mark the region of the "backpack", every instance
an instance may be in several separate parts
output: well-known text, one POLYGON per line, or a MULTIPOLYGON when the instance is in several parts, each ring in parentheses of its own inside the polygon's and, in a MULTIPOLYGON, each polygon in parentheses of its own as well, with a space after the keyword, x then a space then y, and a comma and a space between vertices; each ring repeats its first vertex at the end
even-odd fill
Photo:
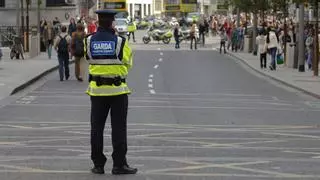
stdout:
POLYGON ((83 43, 84 38, 83 35, 79 36, 81 35, 76 35, 75 40, 75 48, 74 55, 77 57, 83 57, 84 55, 84 41, 83 43))
POLYGON ((67 35, 64 37, 62 38, 59 34, 60 40, 60 41, 58 45, 58 55, 68 55, 69 53, 68 48, 68 44, 66 39, 67 35))

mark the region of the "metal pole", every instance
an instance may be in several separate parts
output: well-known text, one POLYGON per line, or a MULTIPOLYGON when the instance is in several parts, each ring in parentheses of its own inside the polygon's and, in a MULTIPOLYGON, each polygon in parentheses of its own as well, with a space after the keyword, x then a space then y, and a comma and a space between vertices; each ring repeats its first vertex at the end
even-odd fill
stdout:
POLYGON ((40 32, 40 27, 41 29, 40 25, 41 27, 40 20, 41 22, 40 15, 40 10, 41 0, 38 0, 37 4, 38 2, 37 7, 37 24, 38 32, 40 32))
POLYGON ((24 28, 24 5, 23 0, 20 0, 21 14, 20 12, 21 18, 21 32, 23 38, 24 36, 24 31, 25 33, 24 28))
MULTIPOLYGON (((16 25, 19 30, 20 24, 20 0, 16 0, 16 25)), ((19 32, 17 32, 19 36, 21 36, 19 32)))
POLYGON ((299 50, 297 51, 299 51, 298 68, 299 72, 305 72, 305 56, 304 51, 305 53, 304 38, 304 7, 304 3, 300 3, 299 6, 299 48, 298 46, 299 50))
POLYGON ((240 27, 240 10, 241 9, 237 8, 237 27, 240 27))
POLYGON ((318 67, 319 59, 319 40, 318 35, 319 29, 318 31, 319 25, 319 13, 318 11, 319 5, 317 1, 315 1, 315 14, 314 14, 316 19, 315 28, 315 44, 314 42, 315 46, 313 62, 313 74, 314 76, 318 76, 319 72, 319 65, 318 67))
POLYGON ((26 6, 26 40, 27 38, 26 45, 26 51, 29 52, 29 8, 30 0, 25 0, 27 1, 26 6))

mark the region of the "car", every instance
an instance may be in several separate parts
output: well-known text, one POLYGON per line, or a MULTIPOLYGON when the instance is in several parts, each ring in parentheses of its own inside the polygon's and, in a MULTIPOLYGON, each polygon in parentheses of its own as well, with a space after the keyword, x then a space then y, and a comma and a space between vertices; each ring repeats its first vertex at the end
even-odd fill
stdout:
POLYGON ((197 21, 198 21, 200 17, 200 13, 198 12, 191 12, 193 13, 188 13, 187 16, 186 21, 188 24, 192 24, 194 20, 197 21))
POLYGON ((116 29, 119 34, 126 34, 128 31, 128 23, 127 19, 123 18, 119 18, 115 19, 115 27, 116 29))

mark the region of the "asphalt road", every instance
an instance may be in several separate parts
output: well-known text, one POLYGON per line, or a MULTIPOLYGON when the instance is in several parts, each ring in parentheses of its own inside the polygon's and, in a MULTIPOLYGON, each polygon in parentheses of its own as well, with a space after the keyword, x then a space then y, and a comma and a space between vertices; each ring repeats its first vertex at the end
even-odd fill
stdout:
MULTIPOLYGON (((59 82, 57 72, 47 77, 18 96, 9 98, 11 102, 0 108, 0 180, 85 180, 94 179, 127 180, 204 180, 221 179, 226 180, 295 179, 320 179, 320 136, 319 125, 320 105, 317 100, 290 89, 283 87, 272 81, 253 73, 239 62, 226 55, 221 55, 211 48, 217 46, 213 43, 196 51, 188 51, 188 45, 184 44, 182 50, 173 50, 171 45, 155 44, 145 45, 139 43, 132 45, 135 50, 135 64, 128 80, 133 92, 130 98, 130 107, 128 119, 128 130, 129 146, 128 159, 131 165, 139 168, 138 175, 120 176, 111 176, 112 160, 108 161, 106 168, 107 175, 94 175, 89 172, 91 166, 89 140, 89 99, 84 93, 87 83, 80 83, 74 80, 59 82)), ((110 155, 110 126, 108 125, 105 135, 105 152, 110 155)))

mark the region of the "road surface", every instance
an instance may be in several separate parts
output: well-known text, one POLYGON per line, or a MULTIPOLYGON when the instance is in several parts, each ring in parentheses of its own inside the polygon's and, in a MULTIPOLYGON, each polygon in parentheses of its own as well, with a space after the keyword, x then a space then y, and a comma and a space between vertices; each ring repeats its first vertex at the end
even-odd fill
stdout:
MULTIPOLYGON (((102 179, 117 180, 210 180, 214 179, 239 180, 282 179, 320 179, 320 135, 319 126, 320 104, 317 100, 285 87, 252 72, 238 61, 226 55, 221 55, 213 49, 214 43, 196 51, 189 51, 185 43, 181 50, 172 50, 173 44, 166 45, 154 43, 146 46, 140 42, 132 46, 135 50, 134 66, 128 80, 133 92, 130 98, 128 122, 128 139, 129 143, 128 160, 131 165, 140 169, 138 175, 120 176, 111 176, 112 161, 109 157, 106 167, 106 175, 92 175, 89 170, 92 166, 90 159, 89 135, 90 131, 89 122, 90 104, 88 96, 84 94, 87 84, 77 82, 73 76, 70 81, 59 82, 57 71, 50 75, 17 96, 9 98, 10 102, 3 105, 0 109, 0 180, 98 180, 102 179)), ((108 155, 111 151, 110 138, 110 127, 108 124, 105 135, 105 150, 108 155)))

